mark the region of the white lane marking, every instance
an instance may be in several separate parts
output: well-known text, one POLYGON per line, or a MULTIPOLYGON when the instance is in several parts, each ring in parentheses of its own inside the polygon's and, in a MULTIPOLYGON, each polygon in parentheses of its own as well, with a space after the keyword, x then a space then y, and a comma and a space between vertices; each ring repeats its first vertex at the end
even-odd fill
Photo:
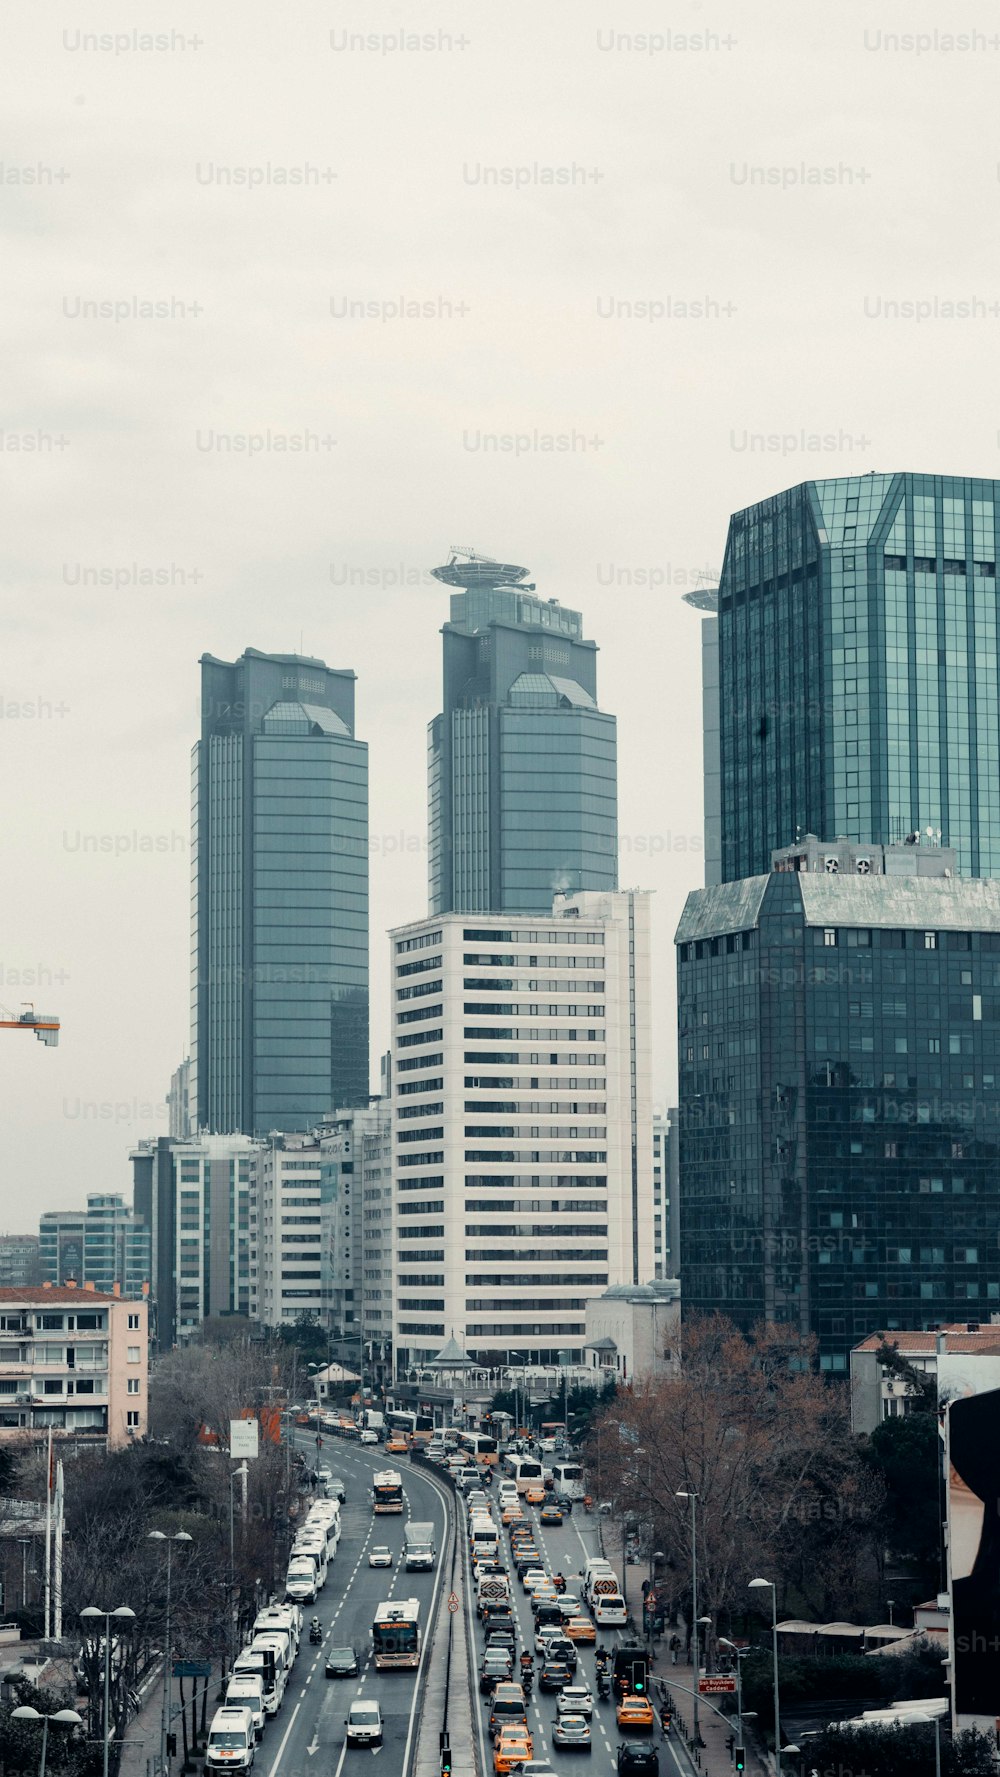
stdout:
POLYGON ((286 1745, 295 1723, 301 1704, 297 1703, 293 1712, 270 1770, 269 1777, 273 1777, 277 1771, 286 1745))

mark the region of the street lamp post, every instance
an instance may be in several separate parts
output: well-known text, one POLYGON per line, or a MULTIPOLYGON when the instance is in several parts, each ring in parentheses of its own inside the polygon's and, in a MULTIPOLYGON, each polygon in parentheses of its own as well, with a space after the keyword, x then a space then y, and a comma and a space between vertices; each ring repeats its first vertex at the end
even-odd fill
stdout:
POLYGON ((693 1739, 696 1746, 701 1744, 698 1710, 698 1690, 700 1675, 698 1644, 698 1629, 699 1623, 697 1593, 697 1528, 696 1511, 698 1496, 693 1489, 677 1490, 676 1497, 689 1499, 691 1509, 692 1577, 692 1622, 691 1626, 693 1681, 693 1739))
POLYGON ((736 1667, 737 1693, 737 1720, 738 1724, 737 1745, 743 1746, 742 1670, 742 1662, 747 1650, 740 1648, 726 1637, 719 1637, 717 1645, 721 1647, 726 1647, 731 1651, 736 1667))
POLYGON ((108 1777, 109 1765, 110 1737, 111 1642, 111 1624, 116 1621, 121 1629, 135 1621, 135 1612, 128 1607, 121 1606, 112 1611, 105 1612, 91 1606, 81 1610, 80 1615, 86 1626, 95 1627, 98 1620, 104 1622, 104 1678, 103 1701, 103 1777, 108 1777))
POLYGON ((749 1589, 769 1590, 771 1595, 772 1615, 772 1640, 773 1688, 775 1731, 775 1777, 781 1777, 781 1743, 778 1658, 776 1592, 775 1583, 762 1578, 755 1578, 749 1582, 749 1589))
POLYGON ((156 1530, 148 1533, 148 1540, 166 1543, 166 1598, 164 1684, 161 1717, 161 1736, 160 1763, 161 1773, 167 1773, 169 1769, 167 1754, 167 1739, 170 1714, 172 1667, 171 1632, 171 1587, 172 1547, 173 1543, 191 1544, 193 1539, 187 1532, 179 1531, 172 1535, 156 1530))
POLYGON ((894 1626, 893 1621, 893 1612, 895 1601, 888 1598, 887 1602, 889 1626, 894 1626))
POLYGON ((39 1777, 45 1777, 46 1767, 48 1729, 50 1721, 73 1728, 83 1725, 82 1717, 73 1709, 66 1708, 50 1713, 43 1713, 28 1705, 23 1705, 11 1710, 11 1720, 42 1722, 42 1739, 39 1777))

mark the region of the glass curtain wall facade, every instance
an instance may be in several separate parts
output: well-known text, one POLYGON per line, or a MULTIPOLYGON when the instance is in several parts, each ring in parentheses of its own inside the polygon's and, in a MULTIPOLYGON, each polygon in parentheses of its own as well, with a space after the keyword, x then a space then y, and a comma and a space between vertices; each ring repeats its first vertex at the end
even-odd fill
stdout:
POLYGON ((996 584, 1000 481, 911 474, 873 475, 803 483, 732 516, 717 606, 723 882, 769 870, 771 850, 793 842, 799 832, 891 844, 928 828, 956 850, 963 875, 1000 873, 1000 742, 996 584))
POLYGON ((444 710, 429 726, 429 895, 431 912, 456 911, 549 912, 554 893, 617 888, 617 776, 615 719, 596 704, 596 644, 583 639, 581 614, 532 596, 534 589, 516 584, 528 571, 477 560, 434 570, 447 584, 464 588, 452 595, 450 620, 444 627, 444 710))
POLYGON ((268 656, 249 649, 236 664, 202 658, 202 736, 193 757, 192 937, 192 1068, 197 1127, 219 1133, 309 1130, 335 1105, 368 1101, 368 885, 367 746, 354 738, 354 675, 294 655, 268 656))
POLYGON ((678 932, 681 1230, 685 1310, 725 1311, 747 1331, 763 1316, 818 1335, 822 1369, 847 1373, 851 1346, 874 1331, 989 1318, 1000 1302, 1000 884, 943 878, 927 881, 773 873, 689 895, 678 932))

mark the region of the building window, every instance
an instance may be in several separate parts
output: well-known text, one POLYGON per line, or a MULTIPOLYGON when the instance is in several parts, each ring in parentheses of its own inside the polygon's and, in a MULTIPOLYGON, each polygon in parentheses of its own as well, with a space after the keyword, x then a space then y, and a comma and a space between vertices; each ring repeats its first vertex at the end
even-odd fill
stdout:
POLYGON ((129 1346, 127 1349, 127 1361, 130 1363, 139 1363, 141 1355, 139 1346, 129 1346))
POLYGON ((924 950, 936 950, 938 946, 937 943, 937 932, 924 932, 924 950))
POLYGON ((129 1313, 127 1320, 127 1325, 130 1330, 138 1330, 141 1323, 140 1315, 136 1313, 129 1313))
POLYGON ((837 930, 834 928, 825 928, 823 932, 823 943, 824 947, 837 947, 837 930))
POLYGON ((140 1413, 136 1410, 129 1410, 126 1414, 126 1424, 128 1428, 138 1428, 140 1423, 140 1413))
POLYGON ((127 1391, 129 1394, 136 1395, 140 1393, 140 1378, 127 1378, 127 1391))

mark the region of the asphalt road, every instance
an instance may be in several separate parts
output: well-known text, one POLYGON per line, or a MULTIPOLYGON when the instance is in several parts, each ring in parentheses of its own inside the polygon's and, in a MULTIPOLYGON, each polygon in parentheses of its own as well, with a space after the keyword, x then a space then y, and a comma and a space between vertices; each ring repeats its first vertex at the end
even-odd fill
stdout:
MULTIPOLYGON (((578 1666, 574 1682, 587 1683, 594 1697, 591 1752, 553 1747, 550 1731, 556 1715, 555 1693, 539 1692, 537 1680, 542 1664, 535 1660, 536 1682, 528 1713, 534 1744, 534 1757, 548 1760, 558 1775, 617 1772, 617 1747, 626 1736, 618 1730, 613 1700, 598 1701, 596 1679, 596 1647, 602 1644, 611 1650, 624 1638, 618 1630, 598 1631, 596 1644, 577 1644, 578 1666)), ((599 1553, 597 1521, 577 1505, 561 1527, 541 1527, 538 1509, 523 1505, 524 1513, 533 1523, 546 1571, 565 1576, 567 1592, 580 1596, 581 1571, 587 1558, 599 1553)), ((636 1734, 636 1740, 651 1741, 658 1749, 660 1777, 695 1777, 695 1769, 685 1747, 674 1734, 664 1742, 658 1720, 652 1734, 636 1734)), ((501 1554, 510 1574, 519 1648, 534 1648, 534 1626, 527 1595, 510 1567, 509 1533, 502 1531, 501 1554)), ((493 1758, 487 1730, 490 1700, 483 1697, 479 1714, 480 1762, 482 1772, 493 1773, 493 1758)), ((480 1662, 485 1636, 473 1614, 472 1640, 480 1662)), ((637 1568, 629 1571, 629 1595, 638 1590, 637 1568)), ((474 1601, 474 1587, 470 1582, 466 1593, 474 1601)), ((617 1551, 612 1547, 610 1558, 614 1565, 617 1551)))
MULTIPOLYGON (((304 1631, 294 1669, 277 1715, 269 1721, 254 1764, 259 1777, 339 1777, 364 1770, 376 1759, 381 1777, 400 1777, 415 1734, 424 1669, 376 1670, 371 1652, 371 1628, 377 1604, 389 1598, 418 1597, 425 1636, 434 1594, 440 1582, 441 1553, 445 1543, 445 1503, 439 1487, 406 1460, 387 1459, 384 1449, 370 1450, 336 1437, 324 1437, 320 1459, 345 1481, 346 1499, 341 1508, 341 1538, 324 1586, 313 1606, 302 1606, 306 1625, 313 1614, 320 1616, 325 1638, 320 1646, 311 1645, 304 1631), (405 1573, 398 1562, 407 1516, 436 1524, 439 1562, 434 1572, 405 1573), (345 1747, 344 1722, 350 1702, 359 1697, 377 1698, 384 1714, 384 1740, 382 1749, 345 1747), (370 1495, 371 1477, 376 1469, 397 1465, 402 1476, 406 1509, 403 1515, 373 1515, 370 1495), (360 1656, 360 1677, 326 1680, 324 1673, 327 1647, 353 1643, 360 1656), (368 1555, 373 1544, 388 1544, 396 1559, 391 1570, 369 1568, 368 1555)), ((314 1433, 298 1439, 308 1462, 316 1459, 314 1433)))

